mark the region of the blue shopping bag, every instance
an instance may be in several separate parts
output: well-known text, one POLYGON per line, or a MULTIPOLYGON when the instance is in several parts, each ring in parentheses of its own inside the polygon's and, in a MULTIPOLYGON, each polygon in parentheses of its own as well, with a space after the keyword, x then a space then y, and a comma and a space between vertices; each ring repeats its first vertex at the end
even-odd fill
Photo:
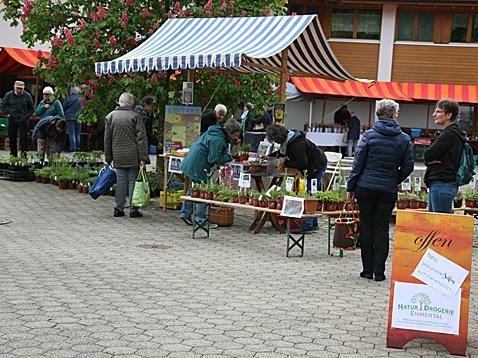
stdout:
POLYGON ((100 196, 106 193, 116 182, 116 172, 111 165, 107 164, 101 170, 98 175, 89 192, 90 196, 94 199, 96 199, 100 196))

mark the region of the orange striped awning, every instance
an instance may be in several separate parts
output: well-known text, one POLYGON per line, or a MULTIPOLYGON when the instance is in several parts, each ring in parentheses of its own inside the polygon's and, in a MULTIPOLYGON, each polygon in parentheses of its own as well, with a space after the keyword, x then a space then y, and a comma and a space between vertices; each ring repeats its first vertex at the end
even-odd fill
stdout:
POLYGON ((343 82, 307 77, 292 77, 292 81, 299 91, 306 93, 323 94, 341 96, 354 97, 375 98, 380 99, 385 98, 406 101, 411 101, 410 97, 401 89, 398 83, 390 82, 379 82, 367 83, 356 81, 352 81, 348 80, 343 82))
POLYGON ((451 98, 456 100, 461 103, 478 103, 478 86, 446 84, 430 84, 408 83, 398 83, 399 87, 411 98, 415 100, 424 100, 437 101, 444 98, 451 98))
POLYGON ((36 65, 41 58, 47 59, 49 56, 49 52, 38 50, 33 50, 14 48, 9 48, 5 47, 1 49, 0 56, 0 73, 14 72, 27 73, 31 73, 32 68, 36 67, 36 65))

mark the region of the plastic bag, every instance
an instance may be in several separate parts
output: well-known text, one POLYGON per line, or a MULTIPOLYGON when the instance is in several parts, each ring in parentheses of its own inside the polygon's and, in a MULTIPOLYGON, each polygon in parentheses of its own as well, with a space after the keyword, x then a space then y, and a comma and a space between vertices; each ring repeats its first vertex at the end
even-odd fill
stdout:
POLYGON ((134 188, 131 203, 131 207, 144 207, 150 205, 150 192, 149 183, 144 169, 141 168, 138 175, 134 188))
POLYGON ((102 168, 97 177, 95 181, 90 189, 89 193, 92 198, 95 199, 109 191, 109 190, 116 182, 116 172, 113 167, 108 164, 102 168))

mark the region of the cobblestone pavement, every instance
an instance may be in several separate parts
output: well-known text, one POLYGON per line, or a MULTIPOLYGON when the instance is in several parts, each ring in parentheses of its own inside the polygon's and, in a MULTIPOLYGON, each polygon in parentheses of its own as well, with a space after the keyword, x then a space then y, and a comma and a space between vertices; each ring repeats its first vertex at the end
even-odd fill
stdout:
MULTIPOLYGON (((51 185, 0 181, 0 219, 11 218, 13 223, 0 226, 0 357, 271 357, 431 357, 448 355, 442 346, 428 340, 414 340, 403 350, 385 348, 390 280, 375 282, 359 278, 360 256, 359 252, 346 253, 344 258, 327 256, 324 221, 318 233, 306 239, 304 257, 285 258, 285 239, 267 226, 261 234, 253 236, 246 230, 253 214, 248 211, 238 213, 234 227, 215 229, 210 240, 191 240, 190 229, 179 220, 177 211, 162 212, 154 205, 144 210, 145 217, 139 219, 113 218, 113 197, 103 197, 96 201, 73 190, 62 191, 51 185)), ((477 285, 475 280, 471 292, 468 355, 478 357, 478 330, 477 285)), ((478 277, 475 251, 472 278, 478 277)), ((391 259, 386 270, 389 277, 391 259)))

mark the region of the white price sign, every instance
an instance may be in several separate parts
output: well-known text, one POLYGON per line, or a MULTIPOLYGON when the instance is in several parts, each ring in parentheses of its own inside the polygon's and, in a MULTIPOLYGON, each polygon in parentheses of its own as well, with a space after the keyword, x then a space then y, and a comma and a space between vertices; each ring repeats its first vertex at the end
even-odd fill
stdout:
POLYGON ((251 177, 249 173, 240 172, 239 185, 239 187, 244 188, 250 188, 251 186, 251 177))

